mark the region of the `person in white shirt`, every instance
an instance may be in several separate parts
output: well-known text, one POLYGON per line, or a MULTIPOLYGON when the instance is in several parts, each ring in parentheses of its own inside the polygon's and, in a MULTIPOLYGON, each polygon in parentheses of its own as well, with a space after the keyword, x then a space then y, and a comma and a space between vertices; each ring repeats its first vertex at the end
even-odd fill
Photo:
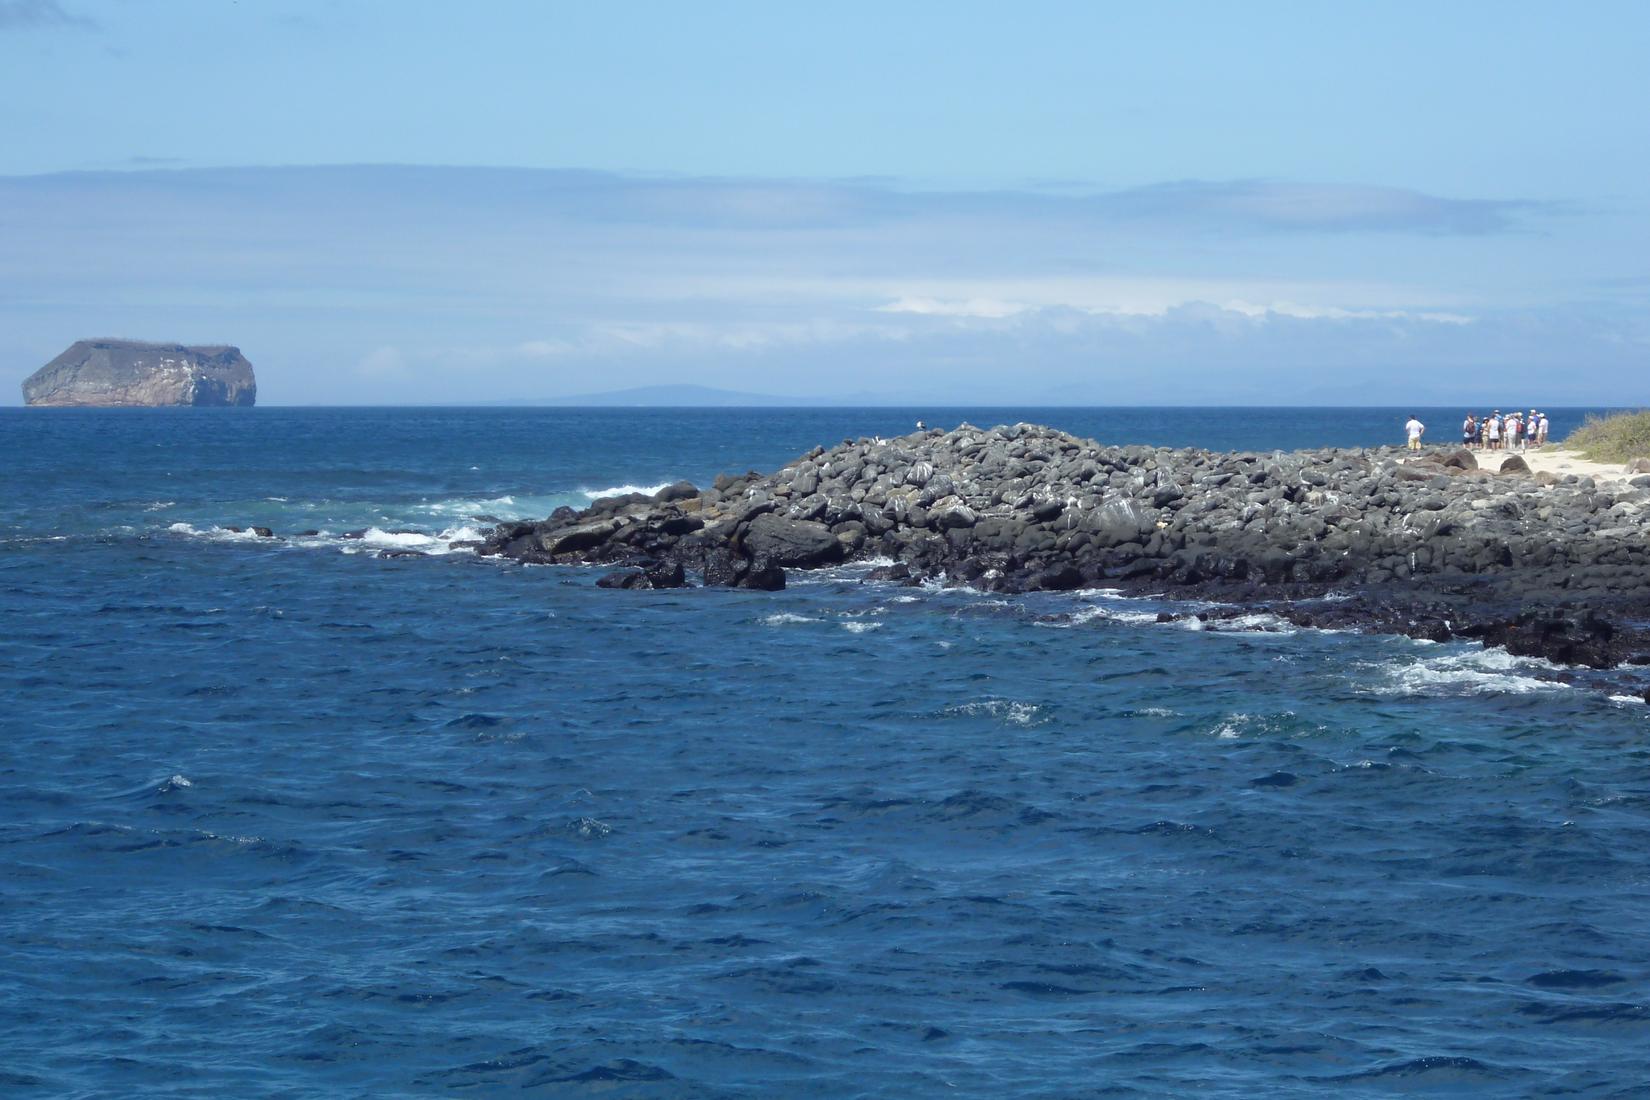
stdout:
POLYGON ((1421 447, 1421 438, 1426 426, 1412 414, 1405 426, 1408 440, 1408 449, 1412 451, 1419 451, 1421 447))

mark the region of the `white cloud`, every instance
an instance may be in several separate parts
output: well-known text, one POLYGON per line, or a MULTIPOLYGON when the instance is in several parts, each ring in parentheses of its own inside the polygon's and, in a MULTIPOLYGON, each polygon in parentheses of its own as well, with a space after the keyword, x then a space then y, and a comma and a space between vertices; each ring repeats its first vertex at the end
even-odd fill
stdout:
POLYGON ((998 319, 1013 316, 1033 308, 1023 303, 981 298, 974 298, 963 300, 947 300, 919 297, 901 297, 895 300, 873 308, 878 312, 915 314, 926 316, 959 317, 998 319))
POLYGON ((84 327, 164 337, 202 331, 244 346, 274 400, 472 400, 608 388, 616 377, 762 390, 769 374, 787 372, 788 392, 805 393, 798 370, 830 378, 815 390, 874 391, 921 385, 970 401, 1006 372, 1075 392, 1099 369, 1135 400, 1215 399, 1238 371, 1264 393, 1267 377, 1291 364, 1359 364, 1372 385, 1402 386, 1403 372, 1504 362, 1602 365, 1627 400, 1647 340, 1641 289, 1642 261, 1634 223, 1621 222, 1619 263, 1605 264, 1589 239, 1565 241, 1561 218, 1550 235, 1501 231, 1542 211, 1515 204, 1438 200, 1395 189, 1273 184, 1182 184, 1100 195, 921 193, 873 183, 639 179, 591 173, 381 168, 102 173, 0 180, 0 325, 11 339, 0 366, 21 378, 84 327))

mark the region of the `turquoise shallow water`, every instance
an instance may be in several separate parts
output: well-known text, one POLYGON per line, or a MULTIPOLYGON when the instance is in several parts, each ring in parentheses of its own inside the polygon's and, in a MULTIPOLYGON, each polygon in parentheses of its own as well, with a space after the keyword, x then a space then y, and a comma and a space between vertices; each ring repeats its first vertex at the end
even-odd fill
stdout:
MULTIPOLYGON (((783 593, 598 591, 595 570, 514 568, 456 553, 384 560, 381 548, 435 549, 485 516, 538 515, 604 490, 777 464, 819 442, 906 430, 914 411, 255 410, 127 412, 0 411, 0 616, 0 1091, 19 1096, 1528 1095, 1636 1096, 1650 1077, 1650 707, 1556 680, 1556 670, 1469 647, 1286 629, 1260 618, 1215 631, 1154 623, 1159 604, 1100 591, 1014 598, 865 584, 855 568, 799 579, 783 593), (256 522, 284 536, 267 542, 225 531, 256 522)), ((1298 446, 1346 442, 1313 410, 925 411, 930 423, 1039 419, 1111 441, 1298 446)))

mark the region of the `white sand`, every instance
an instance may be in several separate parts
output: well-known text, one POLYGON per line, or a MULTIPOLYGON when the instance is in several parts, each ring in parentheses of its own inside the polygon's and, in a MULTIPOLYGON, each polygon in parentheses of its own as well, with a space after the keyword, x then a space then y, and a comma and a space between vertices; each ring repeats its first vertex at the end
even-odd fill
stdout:
POLYGON ((1546 471, 1559 478, 1567 474, 1593 478, 1599 482, 1625 482, 1639 475, 1626 472, 1623 464, 1594 462, 1586 459, 1576 452, 1557 446, 1550 446, 1545 449, 1532 448, 1528 450, 1490 451, 1474 449, 1473 453, 1481 468, 1495 471, 1503 460, 1513 454, 1523 458, 1533 472, 1546 471))

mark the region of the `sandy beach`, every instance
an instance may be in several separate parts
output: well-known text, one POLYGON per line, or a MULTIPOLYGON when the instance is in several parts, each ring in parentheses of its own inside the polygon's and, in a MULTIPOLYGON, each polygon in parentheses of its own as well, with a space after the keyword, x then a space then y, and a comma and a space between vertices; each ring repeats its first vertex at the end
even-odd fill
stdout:
POLYGON ((1515 454, 1522 457, 1533 472, 1547 472, 1557 477, 1573 474, 1579 477, 1591 477, 1600 482, 1625 482, 1640 474, 1627 472, 1624 464, 1595 462, 1582 457, 1579 453, 1562 447, 1550 445, 1543 449, 1500 451, 1493 452, 1474 449, 1473 453, 1481 468, 1496 469, 1505 458, 1515 454))

